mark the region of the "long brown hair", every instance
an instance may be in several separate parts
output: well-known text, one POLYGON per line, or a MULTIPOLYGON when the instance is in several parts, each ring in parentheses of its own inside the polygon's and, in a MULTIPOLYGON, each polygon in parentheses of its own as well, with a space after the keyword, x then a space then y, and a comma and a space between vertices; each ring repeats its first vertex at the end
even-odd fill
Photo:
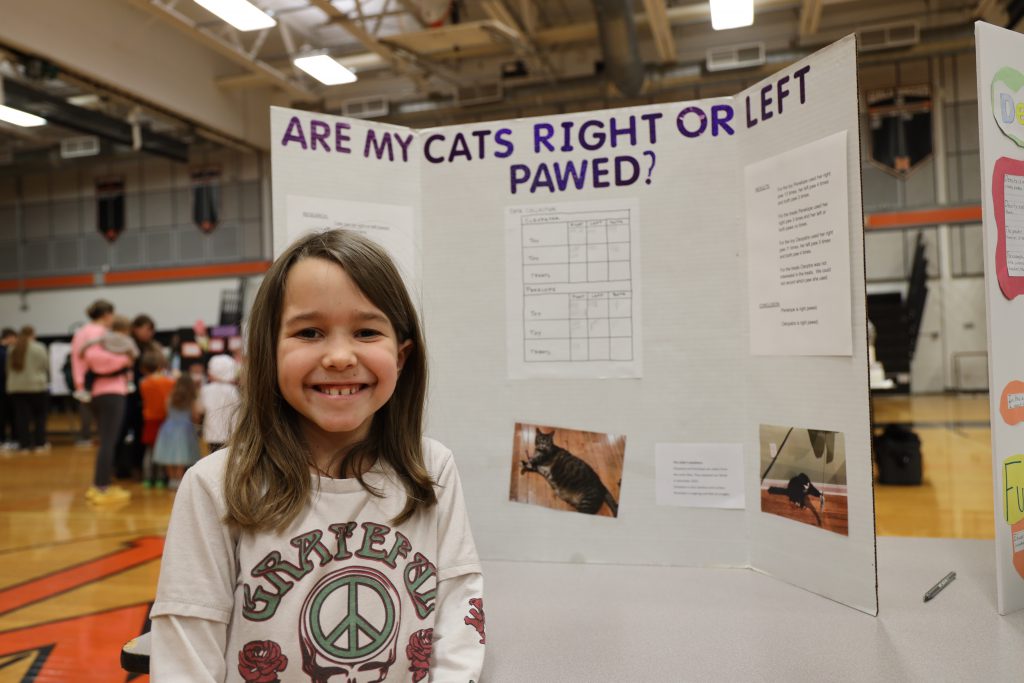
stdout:
POLYGON ((284 529, 299 513, 313 493, 308 459, 295 454, 310 452, 302 436, 298 413, 284 400, 277 382, 277 347, 286 281, 291 267, 304 258, 320 258, 337 264, 349 275, 366 297, 389 318, 399 342, 412 341, 392 398, 374 414, 367 438, 351 447, 343 466, 353 473, 368 492, 379 497, 383 495, 364 480, 362 474, 378 457, 394 469, 406 492, 404 508, 391 522, 399 525, 421 509, 437 504, 434 484, 424 464, 421 440, 427 380, 426 352, 416 310, 395 265, 382 247, 357 233, 345 230, 333 230, 301 238, 280 255, 266 273, 253 303, 248 323, 246 380, 242 385, 239 418, 231 439, 224 487, 228 521, 244 529, 284 529))
POLYGON ((16 371, 22 371, 25 366, 25 360, 29 343, 35 337, 35 331, 33 327, 26 325, 21 328, 11 352, 11 368, 16 371))
POLYGON ((179 410, 189 410, 193 405, 198 395, 198 388, 188 373, 184 373, 178 377, 173 386, 168 400, 169 406, 179 410))

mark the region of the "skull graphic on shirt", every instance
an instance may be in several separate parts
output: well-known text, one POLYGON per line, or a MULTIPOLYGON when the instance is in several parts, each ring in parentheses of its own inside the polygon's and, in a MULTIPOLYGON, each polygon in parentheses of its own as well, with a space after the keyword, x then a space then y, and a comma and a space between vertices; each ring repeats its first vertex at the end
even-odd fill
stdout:
POLYGON ((314 683, 375 683, 385 680, 397 657, 397 643, 401 620, 401 601, 395 586, 384 574, 367 567, 348 567, 324 576, 307 596, 300 616, 299 635, 304 671, 314 683))

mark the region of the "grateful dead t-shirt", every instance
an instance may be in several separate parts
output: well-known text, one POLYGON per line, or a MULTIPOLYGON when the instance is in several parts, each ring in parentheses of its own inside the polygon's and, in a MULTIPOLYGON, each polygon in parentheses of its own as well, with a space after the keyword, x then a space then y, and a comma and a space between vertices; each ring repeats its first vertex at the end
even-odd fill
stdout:
POLYGON ((485 642, 481 570, 464 505, 459 478, 451 452, 436 441, 424 439, 424 461, 436 485, 438 504, 393 527, 389 522, 404 506, 405 494, 393 471, 379 461, 363 478, 384 497, 373 496, 355 479, 314 478, 312 500, 285 532, 235 532, 224 523, 223 481, 227 449, 206 457, 188 471, 177 494, 167 535, 162 568, 151 617, 168 616, 208 620, 226 626, 225 664, 227 681, 422 681, 441 669, 445 675, 434 680, 479 680, 485 642))

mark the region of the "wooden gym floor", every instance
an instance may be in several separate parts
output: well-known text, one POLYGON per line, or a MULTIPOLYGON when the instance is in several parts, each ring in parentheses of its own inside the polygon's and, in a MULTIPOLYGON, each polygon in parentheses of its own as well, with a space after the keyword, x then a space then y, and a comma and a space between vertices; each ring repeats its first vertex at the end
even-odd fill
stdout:
MULTIPOLYGON (((91 509, 82 496, 90 481, 94 451, 75 449, 68 434, 53 436, 53 451, 45 455, 5 455, 0 462, 0 683, 68 681, 104 683, 129 680, 119 667, 119 646, 144 630, 157 579, 164 532, 174 495, 166 490, 145 490, 131 483, 132 500, 120 508, 91 509)), ((920 486, 875 486, 876 520, 879 535, 972 538, 994 538, 988 396, 987 395, 881 396, 873 399, 875 425, 897 422, 912 425, 923 441, 924 483, 920 486)), ((56 415, 51 427, 66 432, 72 428, 71 417, 56 415)), ((608 477, 616 492, 619 483, 608 477)))

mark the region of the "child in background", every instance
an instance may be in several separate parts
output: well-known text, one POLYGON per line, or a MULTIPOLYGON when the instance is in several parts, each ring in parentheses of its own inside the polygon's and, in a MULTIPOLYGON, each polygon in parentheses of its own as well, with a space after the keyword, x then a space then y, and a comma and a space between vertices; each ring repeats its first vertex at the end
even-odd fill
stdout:
POLYGON ((202 361, 198 360, 191 360, 188 365, 188 373, 197 389, 203 386, 207 383, 207 379, 204 365, 202 361))
POLYGON ((196 409, 197 416, 203 416, 203 437, 211 453, 223 448, 234 428, 240 399, 238 388, 234 384, 238 376, 238 363, 230 356, 221 354, 213 356, 208 363, 207 374, 210 382, 200 388, 196 409))
POLYGON ((479 680, 484 658, 483 579, 451 450, 421 434, 427 375, 426 354, 417 314, 399 273, 383 248, 355 232, 336 230, 305 236, 286 250, 265 274, 250 313, 242 405, 230 446, 203 459, 186 473, 171 516, 152 619, 153 681, 296 680, 430 680, 442 682, 479 680))
POLYGON ((194 406, 198 393, 194 382, 188 374, 183 374, 175 382, 168 403, 167 417, 159 429, 155 443, 153 459, 155 463, 166 467, 168 476, 168 488, 172 490, 177 488, 187 468, 199 460, 199 445, 193 420, 194 406))
POLYGON ((151 350, 143 354, 140 365, 143 376, 139 385, 142 404, 143 424, 141 441, 145 448, 143 460, 143 487, 148 489, 152 486, 163 487, 166 481, 166 474, 163 466, 154 463, 154 448, 159 430, 166 418, 169 399, 176 381, 166 373, 166 359, 160 351, 151 350))

